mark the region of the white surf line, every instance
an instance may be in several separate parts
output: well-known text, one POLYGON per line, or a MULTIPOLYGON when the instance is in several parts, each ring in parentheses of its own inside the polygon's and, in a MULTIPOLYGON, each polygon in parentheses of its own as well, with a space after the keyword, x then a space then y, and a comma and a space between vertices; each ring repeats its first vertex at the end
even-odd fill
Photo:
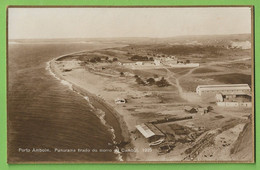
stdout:
POLYGON ((113 127, 108 124, 104 118, 106 113, 101 110, 94 107, 91 103, 88 96, 85 96, 80 93, 77 91, 73 89, 73 84, 69 82, 58 77, 51 69, 51 62, 63 57, 67 56, 68 55, 74 54, 76 53, 85 52, 86 50, 83 51, 75 52, 68 54, 57 57, 51 60, 46 63, 46 68, 44 69, 48 70, 51 75, 58 80, 64 85, 69 87, 69 89, 81 96, 87 101, 90 107, 94 110, 96 110, 97 116, 100 120, 102 124, 108 128, 112 136, 112 140, 115 147, 114 152, 117 156, 117 159, 120 161, 124 161, 123 158, 122 154, 120 151, 118 146, 117 145, 115 131, 113 127))
POLYGON ((120 151, 118 146, 117 145, 115 132, 114 128, 107 123, 105 119, 105 114, 106 116, 105 112, 100 109, 96 109, 98 110, 98 116, 103 124, 108 128, 112 136, 112 140, 115 147, 114 152, 117 156, 117 158, 119 161, 123 161, 122 153, 120 151))

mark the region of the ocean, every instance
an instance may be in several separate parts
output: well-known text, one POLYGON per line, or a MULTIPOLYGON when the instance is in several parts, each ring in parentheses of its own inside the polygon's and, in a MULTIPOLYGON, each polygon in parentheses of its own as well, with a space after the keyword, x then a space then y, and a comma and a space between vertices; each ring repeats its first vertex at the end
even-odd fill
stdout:
POLYGON ((17 43, 13 44, 9 44, 8 51, 8 103, 7 107, 8 113, 8 162, 12 163, 39 162, 96 162, 115 161, 119 159, 117 154, 110 151, 115 149, 113 142, 114 135, 111 131, 105 124, 100 116, 84 97, 80 96, 59 80, 54 78, 46 68, 46 63, 52 59, 61 55, 78 51, 99 49, 107 47, 111 47, 111 44, 93 43, 17 43), (47 152, 32 152, 33 149, 47 149, 47 152), (84 152, 77 152, 80 148, 84 152), (28 153, 25 149, 31 149, 28 153))

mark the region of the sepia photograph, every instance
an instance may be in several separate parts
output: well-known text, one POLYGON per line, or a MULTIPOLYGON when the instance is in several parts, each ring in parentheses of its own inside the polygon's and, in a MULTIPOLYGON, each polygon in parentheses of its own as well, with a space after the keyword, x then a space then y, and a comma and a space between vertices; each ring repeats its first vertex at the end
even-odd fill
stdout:
POLYGON ((9 164, 37 163, 226 163, 254 163, 255 158, 254 133, 254 27, 253 6, 167 6, 113 7, 109 6, 55 7, 20 7, 12 6, 7 9, 7 160, 9 164))

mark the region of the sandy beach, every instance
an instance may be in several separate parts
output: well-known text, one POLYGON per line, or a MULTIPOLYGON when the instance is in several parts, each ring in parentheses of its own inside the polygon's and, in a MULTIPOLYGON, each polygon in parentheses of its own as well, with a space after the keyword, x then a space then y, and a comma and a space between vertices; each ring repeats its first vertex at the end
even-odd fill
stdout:
MULTIPOLYGON (((136 134, 136 125, 141 123, 145 120, 140 120, 136 117, 132 116, 131 111, 125 109, 123 105, 119 105, 115 104, 115 99, 120 96, 126 97, 130 94, 133 95, 140 96, 140 92, 135 91, 130 88, 126 88, 127 84, 131 84, 129 79, 124 83, 120 82, 123 80, 117 81, 118 77, 116 76, 112 82, 113 77, 106 77, 103 75, 99 75, 91 73, 80 67, 78 62, 65 62, 63 66, 61 62, 57 60, 67 55, 65 55, 54 59, 49 62, 49 66, 51 71, 56 78, 60 79, 62 83, 83 97, 88 100, 89 104, 93 105, 93 109, 97 109, 97 111, 105 113, 103 116, 98 115, 101 120, 104 118, 105 123, 110 129, 113 128, 112 132, 115 136, 115 145, 117 145, 123 158, 122 161, 143 161, 147 160, 152 161, 165 161, 165 155, 158 155, 158 150, 156 149, 151 150, 147 142, 140 138, 140 134, 136 134), (66 67, 73 67, 73 71, 69 72, 62 72, 61 66, 66 67)), ((180 157, 176 155, 172 160, 179 161, 183 160, 183 156, 180 157)), ((143 108, 138 108, 141 110, 143 108)))
MULTIPOLYGON (((96 87, 96 79, 86 79, 83 82, 81 78, 80 69, 79 72, 78 77, 68 76, 64 76, 56 63, 55 63, 57 59, 64 57, 65 55, 56 58, 48 62, 49 67, 51 72, 53 76, 60 80, 66 86, 86 99, 89 104, 93 106, 93 109, 95 109, 99 112, 98 116, 101 120, 110 130, 113 136, 114 144, 121 147, 131 147, 129 130, 124 120, 122 115, 117 112, 109 103, 105 102, 104 98, 101 95, 96 87)), ((119 154, 123 156, 122 157, 121 161, 135 156, 133 152, 126 152, 119 154)))

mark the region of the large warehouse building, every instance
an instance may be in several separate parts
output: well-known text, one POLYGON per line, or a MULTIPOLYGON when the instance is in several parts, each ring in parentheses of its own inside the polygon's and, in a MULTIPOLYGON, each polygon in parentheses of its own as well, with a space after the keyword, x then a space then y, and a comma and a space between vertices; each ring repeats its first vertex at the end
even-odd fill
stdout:
POLYGON ((218 93, 230 93, 234 92, 249 93, 251 92, 251 89, 248 84, 225 84, 223 85, 201 85, 197 86, 196 91, 197 94, 201 96, 204 95, 214 95, 218 93))
POLYGON ((139 132, 147 139, 148 139, 149 142, 153 142, 165 136, 156 126, 151 123, 143 123, 145 124, 137 125, 136 127, 139 132))

